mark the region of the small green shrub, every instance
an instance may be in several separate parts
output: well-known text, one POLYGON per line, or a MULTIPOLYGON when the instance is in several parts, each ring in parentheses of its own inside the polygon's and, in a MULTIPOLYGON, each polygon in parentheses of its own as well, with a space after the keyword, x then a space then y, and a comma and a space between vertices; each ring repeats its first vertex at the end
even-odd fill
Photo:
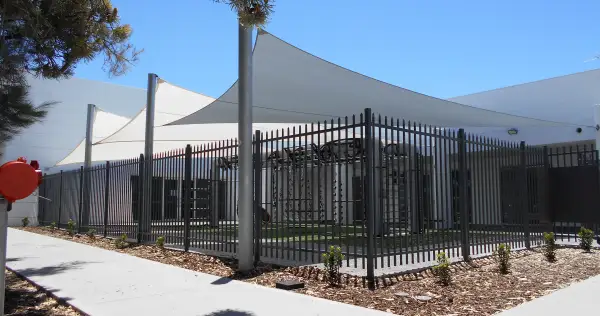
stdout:
POLYGON ((67 223, 67 230, 68 234, 72 236, 73 235, 75 234, 75 230, 76 226, 75 222, 71 219, 69 219, 69 221, 67 223))
POLYGON ((495 252, 494 257, 498 265, 498 266, 500 273, 505 274, 509 273, 510 265, 510 261, 509 263, 510 257, 511 249, 510 245, 506 244, 500 244, 495 252))
POLYGON ((90 239, 95 239, 96 231, 95 229, 89 229, 86 234, 90 239))
POLYGON ((56 222, 51 222, 49 226, 48 226, 49 228, 54 230, 54 228, 55 230, 57 226, 56 222))
POLYGON ((127 241, 127 236, 126 234, 122 234, 119 238, 115 239, 115 247, 118 249, 123 249, 128 247, 129 245, 129 243, 127 241))
POLYGON ((586 229, 585 227, 581 227, 580 231, 579 231, 578 235, 580 239, 580 246, 584 251, 589 252, 590 252, 592 247, 594 236, 593 231, 590 229, 586 229))
POLYGON ((451 282, 450 259, 446 256, 445 252, 440 252, 437 256, 437 265, 434 266, 433 269, 437 277, 441 284, 445 285, 449 285, 451 282))
POLYGON ((543 253, 546 258, 549 262, 554 262, 556 259, 556 251, 557 247, 554 236, 554 233, 550 232, 544 232, 543 234, 544 240, 543 253))
POLYGON ((331 285, 335 285, 339 284, 341 280, 341 276, 339 270, 342 265, 343 259, 344 261, 344 256, 340 247, 330 246, 329 250, 326 253, 322 254, 323 259, 325 268, 327 272, 327 278, 330 284, 331 285))
POLYGON ((23 227, 27 227, 29 224, 29 219, 28 217, 24 217, 22 220, 22 225, 23 227))
POLYGON ((165 241, 165 237, 163 236, 159 236, 156 241, 156 244, 159 248, 164 249, 165 241))

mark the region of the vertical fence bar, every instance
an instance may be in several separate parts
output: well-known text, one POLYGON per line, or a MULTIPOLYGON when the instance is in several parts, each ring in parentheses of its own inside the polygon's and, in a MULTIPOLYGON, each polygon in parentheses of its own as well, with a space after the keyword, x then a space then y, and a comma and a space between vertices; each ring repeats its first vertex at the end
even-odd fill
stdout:
POLYGON ((373 189, 374 181, 373 156, 373 152, 374 148, 372 131, 373 131, 372 113, 370 107, 364 110, 365 119, 364 117, 366 153, 366 163, 365 182, 363 186, 365 188, 364 205, 366 208, 367 221, 366 222, 367 244, 367 280, 369 289, 375 289, 374 263, 375 259, 373 256, 374 244, 374 218, 375 204, 376 202, 374 198, 375 193, 373 189))
POLYGON ((254 162, 253 166, 254 170, 254 264, 255 266, 260 262, 261 250, 261 223, 264 215, 262 211, 262 196, 261 177, 262 173, 261 136, 261 132, 256 129, 254 137, 254 162))
POLYGON ((458 134, 458 148, 459 172, 458 176, 459 186, 459 198, 460 220, 462 255, 464 260, 468 261, 470 258, 469 231, 469 207, 467 183, 468 169, 467 171, 466 156, 467 152, 466 139, 464 129, 459 129, 458 134))
POLYGON ((57 228, 60 228, 61 217, 62 211, 62 206, 63 186, 63 172, 61 169, 60 174, 59 192, 58 201, 58 211, 57 228))
POLYGON ((528 193, 529 192, 528 187, 528 182, 527 160, 526 145, 524 141, 520 141, 520 163, 521 183, 524 187, 520 190, 521 192, 521 210, 522 214, 525 245, 527 249, 531 249, 530 238, 530 223, 528 193))
POLYGON ((106 239, 107 235, 108 219, 109 208, 110 180, 110 162, 108 161, 107 160, 105 169, 106 173, 105 175, 104 202, 104 212, 103 225, 104 223, 103 235, 106 239))
POLYGON ((186 252, 189 251, 190 245, 190 213, 191 201, 192 179, 192 150, 191 145, 188 144, 185 149, 184 168, 184 179, 183 190, 184 196, 183 200, 184 224, 184 248, 186 252))
MULTIPOLYGON (((138 187, 137 194, 138 192, 137 201, 138 201, 137 206, 137 218, 138 222, 137 243, 141 243, 143 239, 142 234, 143 216, 144 210, 143 212, 144 207, 143 205, 145 196, 144 191, 145 187, 143 183, 145 181, 144 174, 144 169, 145 165, 144 154, 140 154, 138 164, 138 187)), ((150 198, 150 196, 147 197, 150 198)))
POLYGON ((82 224, 82 215, 84 203, 83 202, 83 194, 84 174, 85 170, 83 166, 81 167, 80 168, 80 176, 79 197, 79 208, 78 212, 79 212, 78 216, 77 227, 77 232, 81 234, 82 224))

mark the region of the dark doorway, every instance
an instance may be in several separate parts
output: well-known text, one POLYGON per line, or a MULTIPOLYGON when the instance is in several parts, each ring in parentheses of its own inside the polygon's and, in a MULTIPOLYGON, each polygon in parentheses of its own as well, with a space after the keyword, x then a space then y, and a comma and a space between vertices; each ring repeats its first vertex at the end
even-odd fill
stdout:
MULTIPOLYGON (((459 175, 460 175, 459 170, 452 170, 451 173, 452 207, 452 215, 454 224, 457 228, 460 224, 460 201, 459 186, 460 182, 459 175)), ((472 210, 473 206, 472 195, 471 172, 470 170, 467 170, 467 179, 466 183, 467 189, 467 206, 469 217, 469 223, 472 223, 472 210)))
POLYGON ((529 223, 535 225, 547 223, 548 219, 546 209, 542 202, 541 196, 544 196, 544 192, 545 188, 540 178, 544 173, 545 168, 541 167, 527 167, 527 178, 524 184, 523 180, 522 169, 518 167, 511 168, 504 168, 500 170, 501 219, 501 222, 505 224, 518 224, 523 223, 522 213, 521 209, 525 206, 528 213, 529 223))
POLYGON ((361 176, 356 176, 352 178, 352 195, 353 205, 354 221, 363 221, 365 216, 364 212, 365 212, 364 208, 363 199, 363 180, 361 176))
POLYGON ((595 222, 600 222, 600 183, 598 166, 592 165, 583 166, 556 168, 549 168, 549 175, 550 182, 549 194, 550 198, 549 203, 550 211, 554 222, 588 223, 595 222))
POLYGON ((130 180, 131 184, 132 200, 132 211, 133 219, 134 221, 138 221, 141 207, 140 194, 141 188, 140 186, 141 184, 139 180, 139 176, 131 176, 130 180))
POLYGON ((153 177, 152 182, 151 206, 151 216, 152 220, 162 220, 163 193, 164 195, 163 186, 163 177, 153 177))
POLYGON ((177 215, 178 207, 177 203, 178 201, 178 186, 179 180, 166 179, 164 182, 164 219, 177 219, 177 215))
MULTIPOLYGON (((213 204, 212 203, 213 196, 212 189, 212 184, 214 180, 206 179, 197 179, 193 185, 191 199, 192 197, 191 214, 190 213, 191 218, 202 219, 210 218, 213 204)), ((219 201, 218 206, 218 215, 219 219, 224 219, 226 215, 226 185, 225 181, 218 181, 218 197, 219 201)))

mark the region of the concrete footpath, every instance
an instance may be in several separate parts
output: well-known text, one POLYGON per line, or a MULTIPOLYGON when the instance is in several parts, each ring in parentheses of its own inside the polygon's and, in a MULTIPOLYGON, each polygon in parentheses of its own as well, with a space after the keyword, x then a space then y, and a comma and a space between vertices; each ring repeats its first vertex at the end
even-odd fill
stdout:
POLYGON ((148 316, 159 315, 261 316, 287 315, 291 316, 328 315, 361 316, 382 316, 391 314, 275 289, 217 277, 81 244, 13 229, 8 230, 7 266, 39 285, 51 291, 85 313, 95 316, 142 315, 148 316))
POLYGON ((545 316, 586 315, 596 315, 600 314, 600 276, 595 276, 584 281, 576 283, 568 287, 556 291, 550 294, 520 305, 499 314, 501 316, 528 316, 541 315, 545 316))

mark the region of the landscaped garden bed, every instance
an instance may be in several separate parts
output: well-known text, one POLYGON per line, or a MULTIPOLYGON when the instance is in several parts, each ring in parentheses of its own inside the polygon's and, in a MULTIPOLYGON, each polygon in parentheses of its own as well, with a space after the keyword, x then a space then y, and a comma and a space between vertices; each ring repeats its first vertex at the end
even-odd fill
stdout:
POLYGON ((296 291, 304 294, 380 310, 402 315, 490 315, 517 305, 600 273, 600 252, 593 249, 590 254, 578 249, 557 249, 555 262, 549 262, 540 250, 513 253, 508 274, 501 274, 495 261, 490 259, 477 259, 470 264, 450 265, 451 283, 446 286, 440 284, 438 279, 431 271, 403 276, 380 279, 376 290, 370 290, 362 286, 362 279, 344 276, 340 285, 331 286, 324 277, 324 271, 313 268, 275 268, 265 264, 249 275, 239 275, 235 273, 236 261, 174 250, 163 249, 155 245, 116 245, 115 240, 83 235, 72 236, 61 230, 37 227, 25 227, 24 230, 112 250, 192 270, 240 280, 265 286, 274 287, 276 282, 286 279, 295 279, 305 282, 305 288, 296 291))
POLYGON ((6 277, 5 308, 4 315, 9 316, 25 315, 34 316, 38 315, 51 316, 79 316, 81 314, 65 304, 60 304, 55 300, 47 295, 43 292, 27 281, 20 278, 15 274, 5 269, 6 277))

